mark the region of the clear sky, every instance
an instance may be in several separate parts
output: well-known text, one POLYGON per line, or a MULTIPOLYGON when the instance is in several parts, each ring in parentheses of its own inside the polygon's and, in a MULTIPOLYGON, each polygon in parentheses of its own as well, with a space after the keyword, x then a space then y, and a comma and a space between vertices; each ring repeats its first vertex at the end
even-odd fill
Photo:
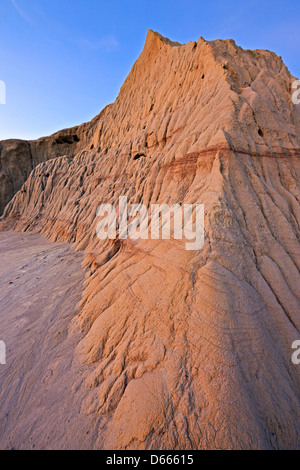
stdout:
POLYGON ((292 73, 300 79, 300 0, 290 0, 139 0, 0 0, 0 79, 6 83, 6 105, 0 104, 0 139, 11 138, 35 138, 50 134, 60 129, 88 121, 101 111, 104 106, 114 101, 124 80, 142 49, 148 28, 157 31, 173 40, 183 43, 203 37, 208 40, 232 38, 242 47, 251 49, 260 48, 272 50, 281 56, 292 73))

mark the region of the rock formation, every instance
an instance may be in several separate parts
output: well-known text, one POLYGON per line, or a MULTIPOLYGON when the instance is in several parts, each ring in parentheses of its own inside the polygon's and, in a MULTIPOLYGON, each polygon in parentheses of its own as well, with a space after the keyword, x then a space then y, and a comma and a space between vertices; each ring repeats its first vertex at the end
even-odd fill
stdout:
POLYGON ((22 186, 24 184, 32 170, 39 164, 62 155, 65 155, 71 158, 83 148, 85 148, 90 137, 90 128, 93 128, 94 121, 90 123, 60 131, 51 136, 31 141, 12 139, 0 141, 0 215, 2 215, 5 206, 22 186))
MULTIPOLYGON (((280 58, 272 52, 243 50, 231 40, 199 41, 180 46, 149 30, 144 48, 124 84, 116 101, 91 122, 80 128, 79 142, 59 144, 62 134, 31 143, 34 165, 26 155, 26 143, 13 143, 13 155, 29 160, 9 194, 16 190, 31 168, 35 167, 20 190, 7 205, 2 218, 2 229, 13 228, 19 231, 39 231, 53 241, 75 242, 76 248, 84 251, 87 275, 79 310, 70 323, 68 336, 81 334, 78 344, 69 353, 73 367, 79 371, 69 393, 83 417, 90 420, 93 440, 87 444, 69 424, 56 444, 54 428, 39 428, 40 446, 53 434, 46 446, 71 447, 76 440, 76 446, 115 449, 245 449, 300 448, 300 369, 291 362, 291 345, 300 335, 299 269, 300 261, 299 239, 300 109, 291 102, 291 86, 294 79, 280 58), (205 242, 203 250, 189 253, 181 240, 132 240, 100 241, 96 235, 96 210, 100 203, 115 203, 125 194, 130 203, 205 204, 205 242)), ((17 419, 11 416, 10 435, 18 433, 26 408, 25 404, 17 419)), ((69 421, 68 408, 57 403, 58 420, 69 421)), ((28 446, 30 436, 17 442, 20 447, 28 446)), ((0 440, 2 447, 9 445, 4 433, 0 440)), ((64 343, 60 343, 53 357, 61 353, 64 343)), ((26 380, 38 380, 28 371, 26 380)))

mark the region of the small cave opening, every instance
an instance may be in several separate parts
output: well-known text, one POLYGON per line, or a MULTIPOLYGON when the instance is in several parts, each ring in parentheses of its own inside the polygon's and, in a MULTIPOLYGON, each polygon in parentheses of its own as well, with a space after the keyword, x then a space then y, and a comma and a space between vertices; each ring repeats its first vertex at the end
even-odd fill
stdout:
POLYGON ((135 155, 133 159, 135 161, 141 158, 145 157, 147 156, 143 153, 139 153, 135 155))
POLYGON ((264 135, 263 131, 259 128, 258 131, 258 133, 262 138, 264 135))
POLYGON ((205 77, 205 75, 203 73, 201 79, 202 77, 202 81, 205 77))
POLYGON ((80 141, 79 137, 75 134, 75 135, 64 136, 60 136, 54 141, 58 144, 66 144, 70 145, 76 143, 80 141))

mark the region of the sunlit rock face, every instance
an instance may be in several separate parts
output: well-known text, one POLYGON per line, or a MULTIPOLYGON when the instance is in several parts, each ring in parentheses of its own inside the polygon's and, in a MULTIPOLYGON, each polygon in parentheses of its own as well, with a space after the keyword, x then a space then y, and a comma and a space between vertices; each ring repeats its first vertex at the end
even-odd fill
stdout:
MULTIPOLYGON (((300 335, 299 271, 300 257, 299 243, 300 109, 291 100, 293 78, 277 54, 265 50, 248 51, 238 47, 232 40, 200 41, 179 45, 149 30, 144 48, 121 89, 118 99, 90 123, 29 144, 35 159, 32 171, 20 190, 6 206, 1 225, 21 231, 38 231, 53 241, 70 241, 85 254, 84 268, 87 272, 80 304, 68 324, 68 348, 61 342, 52 351, 54 363, 68 359, 72 365, 70 374, 56 366, 60 394, 57 406, 58 440, 51 420, 36 432, 34 427, 21 441, 22 415, 29 419, 26 404, 8 422, 9 433, 1 433, 0 442, 5 448, 16 435, 16 446, 28 447, 33 434, 36 446, 67 448, 150 449, 279 449, 300 448, 300 368, 291 362, 291 345, 300 335), (116 204, 120 196, 127 196, 129 204, 205 204, 205 242, 202 250, 187 251, 182 240, 132 240, 100 241, 96 235, 96 209, 102 203, 116 204), (89 428, 80 433, 79 421, 89 428)), ((23 380, 42 380, 28 369, 23 380)), ((35 400, 42 389, 34 388, 27 401, 35 400)), ((35 422, 45 419, 40 410, 34 409, 35 422)), ((20 142, 21 152, 27 155, 26 144, 20 142)), ((21 387, 15 393, 25 393, 21 387)))

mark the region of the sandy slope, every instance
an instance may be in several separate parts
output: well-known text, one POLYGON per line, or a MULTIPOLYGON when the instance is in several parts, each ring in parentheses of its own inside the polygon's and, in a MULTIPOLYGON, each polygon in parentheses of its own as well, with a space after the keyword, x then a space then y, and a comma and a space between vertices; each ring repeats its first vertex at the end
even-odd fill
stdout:
POLYGON ((79 447, 90 440, 92 429, 79 415, 78 407, 74 406, 72 390, 81 370, 73 367, 73 351, 80 337, 74 335, 68 338, 68 326, 77 311, 76 306, 81 296, 84 274, 81 268, 82 254, 74 252, 70 245, 60 243, 54 245, 38 234, 18 234, 9 232, 0 234, 0 337, 6 342, 7 352, 7 364, 0 367, 0 447, 20 449, 64 447, 66 439, 72 445, 79 447), (72 430, 70 439, 70 426, 72 430))

